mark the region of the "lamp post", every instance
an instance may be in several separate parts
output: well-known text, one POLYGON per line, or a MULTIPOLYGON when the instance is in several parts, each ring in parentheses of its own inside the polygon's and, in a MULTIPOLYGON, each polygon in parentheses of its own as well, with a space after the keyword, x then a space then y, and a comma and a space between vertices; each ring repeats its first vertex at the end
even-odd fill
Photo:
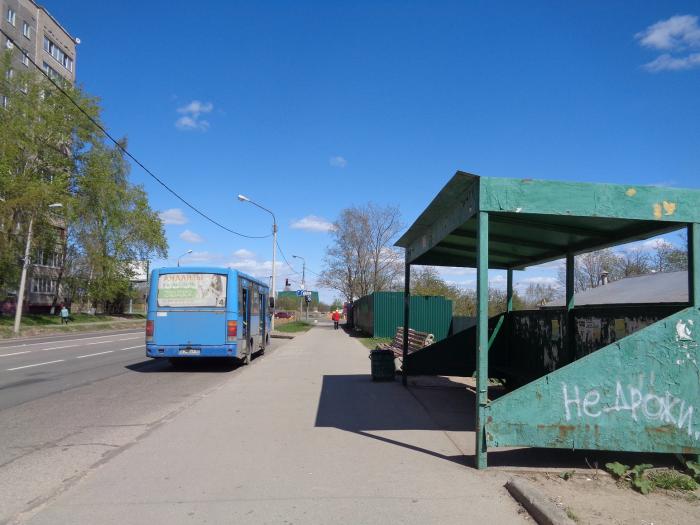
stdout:
POLYGON ((193 251, 191 248, 184 253, 178 257, 177 262, 177 267, 180 267, 180 259, 185 256, 191 254, 193 251))
MULTIPOLYGON (((302 290, 306 291, 305 274, 305 258, 301 256, 293 255, 292 256, 293 258, 297 258, 302 260, 302 287, 301 285, 302 290)), ((300 299, 300 315, 303 311, 303 306, 302 308, 303 302, 301 302, 306 300, 307 299, 303 298, 305 299, 300 299)), ((308 320, 308 304, 307 302, 306 317, 307 322, 308 320)))
MULTIPOLYGON (((24 256, 16 307, 15 318, 13 330, 15 334, 19 334, 24 300, 27 272, 31 263, 30 262, 31 241, 32 241, 34 215, 32 213, 29 218, 27 237, 24 256)), ((59 208, 63 206, 61 203, 54 203, 47 206, 52 209, 59 208)))
MULTIPOLYGON (((276 218, 273 212, 257 203, 244 195, 240 194, 236 197, 242 202, 247 202, 269 213, 273 219, 273 232, 272 267, 272 281, 271 296, 276 302, 276 260, 277 238, 277 227, 276 218)), ((275 321, 274 312, 271 318, 271 330, 274 330, 275 321)))

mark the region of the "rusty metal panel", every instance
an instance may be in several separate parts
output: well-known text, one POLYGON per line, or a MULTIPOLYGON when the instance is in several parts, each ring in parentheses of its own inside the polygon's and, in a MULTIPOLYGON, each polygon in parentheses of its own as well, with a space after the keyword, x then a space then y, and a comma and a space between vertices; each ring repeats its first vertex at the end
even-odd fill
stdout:
POLYGON ((697 454, 700 450, 700 310, 691 306, 642 329, 543 377, 490 403, 487 409, 486 439, 489 446, 519 446, 697 454))

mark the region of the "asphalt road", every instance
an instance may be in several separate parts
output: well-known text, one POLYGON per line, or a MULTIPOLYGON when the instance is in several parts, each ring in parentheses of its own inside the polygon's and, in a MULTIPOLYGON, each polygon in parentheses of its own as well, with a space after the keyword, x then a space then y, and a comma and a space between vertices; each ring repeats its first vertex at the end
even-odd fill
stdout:
MULTIPOLYGON (((115 332, 46 337, 0 343, 0 495, 0 524, 13 522, 26 510, 35 508, 81 479, 90 468, 105 461, 223 384, 245 368, 216 361, 200 361, 186 370, 176 370, 166 361, 156 361, 145 357, 143 330, 123 330, 115 332)), ((281 343, 276 341, 268 353, 281 343)))

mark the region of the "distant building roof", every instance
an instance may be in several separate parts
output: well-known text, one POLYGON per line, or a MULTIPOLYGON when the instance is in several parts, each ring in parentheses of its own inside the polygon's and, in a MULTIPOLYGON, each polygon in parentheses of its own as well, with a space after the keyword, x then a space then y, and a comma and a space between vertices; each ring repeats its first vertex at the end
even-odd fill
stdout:
MULTIPOLYGON (((575 294, 574 300, 575 306, 614 304, 659 303, 683 303, 688 301, 688 275, 687 271, 657 273, 625 278, 575 294)), ((564 306, 565 298, 559 297, 543 306, 543 308, 560 307, 564 306)))

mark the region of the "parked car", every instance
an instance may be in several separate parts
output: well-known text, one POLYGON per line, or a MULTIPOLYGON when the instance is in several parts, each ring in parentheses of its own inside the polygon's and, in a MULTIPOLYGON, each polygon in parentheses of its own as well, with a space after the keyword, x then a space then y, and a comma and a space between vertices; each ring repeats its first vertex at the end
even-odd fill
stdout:
POLYGON ((279 312, 275 312, 274 317, 278 319, 293 319, 294 317, 294 313, 290 312, 280 311, 279 312))

